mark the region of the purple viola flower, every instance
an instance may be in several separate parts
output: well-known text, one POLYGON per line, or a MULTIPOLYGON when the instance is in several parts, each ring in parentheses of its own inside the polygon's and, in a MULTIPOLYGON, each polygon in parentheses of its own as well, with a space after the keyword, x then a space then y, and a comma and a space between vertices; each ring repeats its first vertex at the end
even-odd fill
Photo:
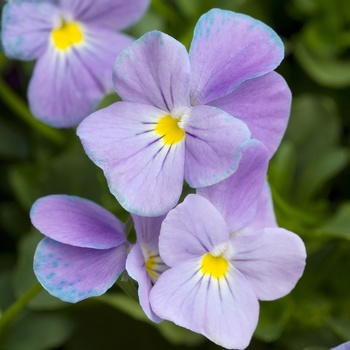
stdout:
POLYGON ((273 71, 280 63, 284 55, 282 42, 273 30, 264 24, 248 16, 224 10, 213 9, 201 17, 196 26, 189 54, 181 43, 161 32, 153 31, 140 38, 118 56, 114 68, 114 88, 123 100, 89 116, 78 128, 78 134, 89 157, 104 171, 111 191, 126 210, 139 215, 150 216, 162 215, 175 206, 181 193, 184 178, 191 187, 197 188, 212 185, 228 177, 238 168, 243 146, 251 137, 247 125, 252 129, 252 136, 264 142, 271 156, 278 146, 286 127, 289 114, 291 98, 290 91, 283 78, 273 71))
POLYGON ((38 245, 34 258, 34 271, 40 283, 49 293, 65 301, 74 303, 83 299, 103 294, 114 284, 119 276, 124 270, 129 245, 126 239, 124 224, 108 211, 93 202, 79 197, 64 195, 50 195, 39 199, 33 204, 30 214, 33 225, 46 236, 38 245))
POLYGON ((2 20, 2 42, 5 53, 9 57, 22 60, 37 60, 28 90, 28 98, 31 111, 36 118, 52 126, 65 128, 75 126, 84 118, 95 110, 106 92, 112 89, 112 70, 116 55, 123 49, 132 43, 132 38, 116 31, 126 27, 138 20, 147 8, 150 0, 44 0, 40 1, 22 0, 15 0, 7 2, 3 9, 2 20))
POLYGON ((345 343, 344 343, 334 348, 330 349, 331 350, 350 350, 350 341, 345 343))
POLYGON ((258 300, 273 300, 284 296, 292 290, 303 273, 306 255, 304 244, 298 236, 284 229, 276 227, 274 217, 271 213, 271 203, 265 182, 265 175, 268 157, 266 150, 258 143, 253 142, 245 150, 239 169, 235 174, 223 182, 205 189, 200 189, 198 194, 189 194, 183 202, 169 212, 162 225, 159 241, 159 248, 162 259, 170 267, 159 278, 150 293, 150 301, 152 309, 159 317, 172 321, 176 324, 202 334, 217 344, 230 349, 245 349, 248 345, 258 322, 259 306, 258 300))
POLYGON ((161 225, 164 219, 164 216, 156 217, 144 217, 133 215, 133 220, 135 225, 135 229, 137 237, 137 241, 130 251, 126 263, 126 270, 131 277, 138 282, 138 288, 139 302, 145 313, 151 320, 158 323, 162 320, 152 311, 149 301, 149 294, 153 286, 161 274, 168 268, 160 257, 159 255, 158 244, 161 225))

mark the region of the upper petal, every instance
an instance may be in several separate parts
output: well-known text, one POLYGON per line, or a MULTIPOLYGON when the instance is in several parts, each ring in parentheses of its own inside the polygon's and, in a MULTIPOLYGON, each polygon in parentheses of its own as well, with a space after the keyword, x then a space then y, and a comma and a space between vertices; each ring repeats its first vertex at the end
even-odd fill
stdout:
POLYGON ((158 248, 158 243, 161 225, 166 215, 164 215, 157 217, 148 217, 140 216, 133 214, 132 216, 134 223, 136 233, 137 237, 137 242, 142 243, 150 244, 158 248))
POLYGON ((200 272, 200 259, 192 259, 166 271, 161 275, 151 291, 150 296, 151 305, 155 313, 160 317, 173 322, 178 325, 202 334, 217 344, 229 349, 244 349, 248 346, 258 321, 259 304, 253 291, 242 275, 238 271, 231 267, 230 272, 226 278, 217 279, 205 276, 200 272))
POLYGON ((290 89, 284 79, 277 72, 272 72, 254 79, 247 80, 240 85, 231 93, 217 100, 210 102, 210 104, 223 110, 239 119, 243 120, 248 126, 252 134, 252 137, 262 142, 268 150, 270 158, 272 157, 279 145, 286 129, 290 113, 291 103, 292 98, 290 89))
POLYGON ((121 29, 130 25, 139 20, 146 10, 149 4, 149 0, 103 0, 59 0, 59 6, 63 9, 68 11, 76 18, 85 22, 94 22, 102 27, 109 27, 115 29, 121 29))
POLYGON ((160 254, 164 262, 169 266, 175 266, 181 263, 185 260, 200 256, 211 251, 229 240, 229 232, 225 221, 215 207, 207 200, 201 196, 189 194, 184 201, 168 213, 162 224, 159 242, 159 248, 160 254))
POLYGON ((83 33, 83 41, 76 46, 69 48, 65 52, 60 52, 51 41, 45 53, 41 56, 36 65, 29 85, 28 96, 31 111, 36 118, 55 127, 70 127, 75 126, 89 114, 95 110, 106 92, 112 89, 112 69, 115 58, 119 51, 131 42, 130 38, 107 29, 102 29, 91 27, 82 27, 83 33))
POLYGON ((57 7, 50 3, 43 2, 9 1, 4 6, 2 12, 2 45, 7 56, 14 59, 29 60, 37 59, 45 50, 48 44, 50 33, 54 25, 54 18, 57 11, 57 7))
POLYGON ((264 185, 266 177, 268 162, 268 155, 264 146, 256 140, 252 140, 245 147, 243 151, 243 155, 237 170, 233 175, 215 185, 198 189, 197 193, 206 198, 216 207, 223 216, 231 231, 235 231, 241 228, 253 219, 256 212, 258 203, 257 199, 264 185))
POLYGON ((212 9, 200 18, 195 28, 194 35, 190 50, 191 70, 192 74, 191 99, 192 104, 204 104, 224 96, 229 93, 244 80, 260 76, 275 69, 280 63, 284 55, 284 49, 282 41, 272 29, 263 23, 246 15, 218 9, 212 9))
POLYGON ((78 128, 77 132, 89 157, 104 170, 110 190, 116 197, 122 206, 131 213, 144 216, 161 216, 175 206, 181 194, 184 174, 184 145, 183 140, 173 145, 168 145, 163 142, 161 137, 155 130, 158 121, 166 114, 162 111, 151 106, 136 103, 118 102, 102 110, 96 112, 83 121, 78 128))
POLYGON ((34 258, 34 271, 39 281, 49 293, 65 301, 74 303, 87 298, 100 295, 106 292, 115 282, 121 273, 125 268, 127 245, 124 244, 114 248, 106 249, 96 249, 76 247, 60 243, 49 238, 44 238, 39 244, 36 250, 34 258))
POLYGON ((62 243, 68 244, 72 246, 101 249, 105 249, 115 247, 122 244, 126 241, 124 224, 111 213, 102 207, 91 201, 80 197, 64 195, 51 195, 38 199, 33 205, 30 212, 30 217, 33 225, 44 235, 62 243))
POLYGON ((219 109, 208 106, 196 106, 192 108, 190 116, 185 124, 186 138, 186 143, 185 178, 189 185, 195 188, 212 185, 230 176, 237 168, 241 158, 243 145, 250 139, 250 131, 244 123, 219 109))
POLYGON ((301 239, 296 234, 281 228, 272 227, 236 235, 231 240, 234 251, 236 252, 232 260, 233 265, 243 274, 254 290, 259 300, 272 300, 283 297, 293 289, 303 273, 305 265, 306 253, 305 246, 301 239))
POLYGON ((121 96, 124 101, 131 101, 148 104, 169 112, 176 108, 189 105, 190 71, 190 66, 187 52, 185 47, 180 43, 171 37, 163 33, 155 31, 146 34, 136 41, 119 55, 114 66, 114 84, 116 92, 121 96))

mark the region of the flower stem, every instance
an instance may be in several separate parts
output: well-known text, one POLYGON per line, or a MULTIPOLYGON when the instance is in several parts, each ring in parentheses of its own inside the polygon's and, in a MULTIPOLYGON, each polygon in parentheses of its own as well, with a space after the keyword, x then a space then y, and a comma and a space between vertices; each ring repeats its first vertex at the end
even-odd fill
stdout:
POLYGON ((42 291, 42 287, 40 283, 37 283, 33 286, 23 295, 14 303, 1 315, 0 316, 0 335, 6 327, 6 326, 10 324, 19 312, 34 298, 38 293, 42 291))

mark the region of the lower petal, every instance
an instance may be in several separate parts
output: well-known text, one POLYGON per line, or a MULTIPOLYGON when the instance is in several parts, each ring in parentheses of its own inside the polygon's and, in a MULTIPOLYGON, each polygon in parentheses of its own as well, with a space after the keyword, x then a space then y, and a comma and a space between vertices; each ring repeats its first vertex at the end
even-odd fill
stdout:
POLYGON ((240 273, 232 268, 226 277, 218 279, 211 277, 205 276, 199 271, 200 259, 192 259, 166 271, 161 275, 151 291, 150 296, 151 305, 155 313, 160 317, 173 322, 178 325, 202 334, 215 343, 228 349, 242 349, 247 347, 255 329, 258 321, 259 304, 253 291, 240 273))
POLYGON ((101 295, 107 291, 115 282, 121 273, 125 269, 126 253, 127 248, 126 244, 113 248, 105 250, 75 247, 60 243, 48 238, 44 238, 39 244, 35 253, 34 260, 34 271, 39 281, 49 293, 65 301, 74 303, 87 298, 101 295))
POLYGON ((219 109, 208 106, 197 106, 192 108, 190 117, 185 125, 186 137, 186 147, 185 178, 190 186, 195 188, 213 185, 226 178, 232 174, 237 168, 242 155, 242 147, 250 139, 250 131, 244 123, 219 109))
POLYGON ((215 106, 240 119, 246 123, 251 131, 252 137, 262 142, 268 150, 270 157, 274 154, 280 143, 287 126, 291 107, 291 92, 285 80, 276 72, 272 72, 257 78, 251 79, 244 82, 240 85, 231 93, 217 100, 210 102, 210 105, 215 106))

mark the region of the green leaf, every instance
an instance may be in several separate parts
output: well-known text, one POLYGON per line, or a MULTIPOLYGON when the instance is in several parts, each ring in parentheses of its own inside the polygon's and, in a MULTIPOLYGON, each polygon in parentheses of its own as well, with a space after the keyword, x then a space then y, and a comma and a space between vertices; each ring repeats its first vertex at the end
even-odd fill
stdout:
POLYGON ((68 318, 63 315, 50 313, 28 313, 14 324, 4 336, 0 344, 0 348, 3 350, 47 350, 58 347, 66 341, 70 336, 73 330, 73 323, 68 318))

